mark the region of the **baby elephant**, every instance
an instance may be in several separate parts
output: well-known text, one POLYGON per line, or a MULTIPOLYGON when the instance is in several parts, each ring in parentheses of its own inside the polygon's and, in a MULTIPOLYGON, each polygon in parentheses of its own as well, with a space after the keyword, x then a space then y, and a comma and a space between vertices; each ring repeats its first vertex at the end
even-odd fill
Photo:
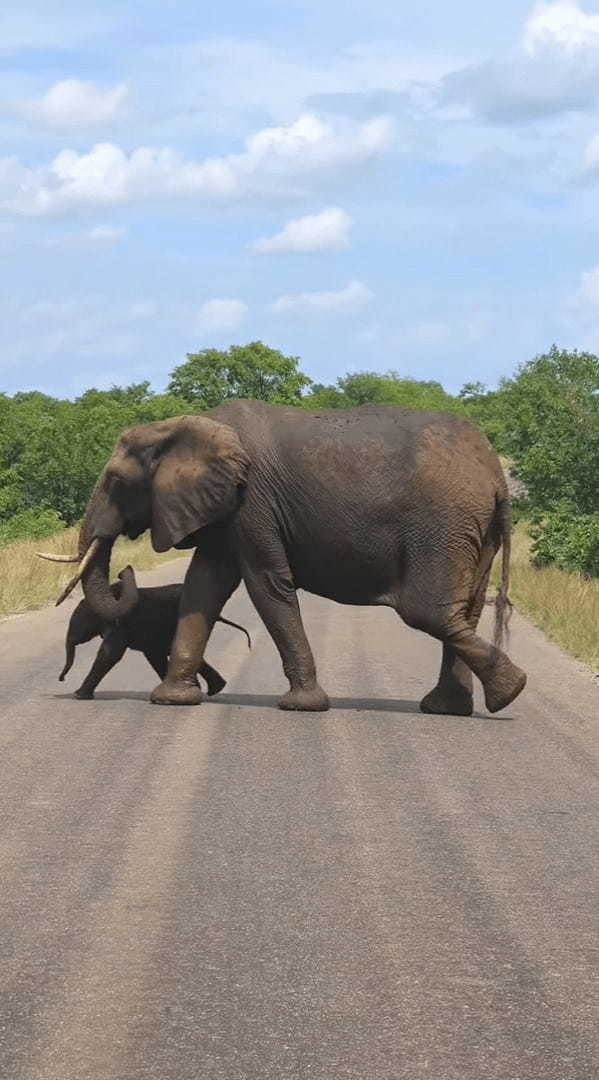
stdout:
MULTIPOLYGON (((103 640, 91 669, 81 685, 74 693, 78 699, 92 699, 96 688, 105 675, 121 660, 127 648, 143 652, 159 678, 163 680, 167 671, 170 649, 177 625, 182 583, 164 586, 138 589, 138 604, 128 616, 113 623, 105 622, 95 614, 85 598, 78 604, 70 618, 66 639, 66 664, 59 677, 62 682, 74 663, 76 646, 101 635, 103 640)), ((207 683, 208 695, 213 695, 224 689, 225 681, 219 673, 204 661, 198 671, 207 683)), ((248 631, 243 627, 221 616, 218 621, 240 630, 246 634, 250 648, 251 640, 248 631)), ((120 580, 110 587, 118 599, 121 588, 120 580)))

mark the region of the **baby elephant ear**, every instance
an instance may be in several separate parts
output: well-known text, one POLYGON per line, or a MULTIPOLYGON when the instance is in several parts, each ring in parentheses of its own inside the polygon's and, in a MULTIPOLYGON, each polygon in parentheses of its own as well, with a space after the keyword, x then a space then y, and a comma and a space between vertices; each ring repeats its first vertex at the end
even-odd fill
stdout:
POLYGON ((187 416, 176 421, 157 456, 152 485, 152 542, 155 550, 161 552, 176 545, 185 546, 182 542, 198 530, 208 525, 223 521, 235 511, 239 502, 239 490, 245 484, 249 462, 235 431, 230 427, 205 417, 187 416))

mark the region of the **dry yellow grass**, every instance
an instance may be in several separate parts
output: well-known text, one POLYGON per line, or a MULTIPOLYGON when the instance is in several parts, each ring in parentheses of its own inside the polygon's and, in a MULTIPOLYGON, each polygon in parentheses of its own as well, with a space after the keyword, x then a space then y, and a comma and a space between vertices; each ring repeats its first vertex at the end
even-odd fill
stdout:
MULTIPOLYGON (((72 528, 46 539, 20 542, 0 548, 0 616, 41 607, 54 601, 63 587, 74 574, 76 567, 68 564, 56 564, 41 560, 34 555, 36 551, 50 551, 60 554, 71 554, 77 550, 78 529, 72 528)), ((180 552, 172 551, 159 555, 152 550, 148 534, 144 534, 138 541, 119 540, 115 546, 112 561, 112 569, 114 577, 129 562, 138 570, 148 569, 175 558, 182 557, 180 552)))
MULTIPOLYGON (((530 564, 530 540, 525 522, 519 522, 513 532, 510 595, 516 607, 551 638, 571 654, 595 669, 599 668, 599 581, 587 580, 580 575, 553 566, 536 568, 530 564)), ((500 557, 494 565, 493 580, 496 585, 499 579, 500 557)))

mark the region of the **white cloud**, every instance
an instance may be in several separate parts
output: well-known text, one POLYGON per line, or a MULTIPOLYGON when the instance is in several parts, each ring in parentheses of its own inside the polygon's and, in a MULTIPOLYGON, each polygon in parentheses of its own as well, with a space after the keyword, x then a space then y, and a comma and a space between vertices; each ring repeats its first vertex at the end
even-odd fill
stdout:
MULTIPOLYGON (((249 115, 269 115, 278 123, 302 109, 315 96, 375 94, 382 89, 403 92, 417 83, 434 82, 457 65, 462 56, 451 55, 447 42, 438 54, 416 50, 413 43, 405 44, 394 34, 390 38, 357 42, 343 48, 338 41, 334 50, 319 47, 299 33, 293 43, 279 44, 269 41, 267 33, 263 39, 232 37, 203 38, 185 45, 165 46, 154 53, 154 61, 164 83, 185 87, 193 121, 205 130, 230 133, 239 129, 249 115)), ((354 115, 354 102, 347 101, 349 113, 354 115)), ((384 105, 369 112, 387 112, 384 105)))
POLYGON ((419 347, 430 349, 453 347, 480 342, 493 330, 493 320, 489 311, 483 308, 478 308, 469 300, 467 314, 459 312, 450 320, 432 318, 410 325, 406 325, 403 331, 405 338, 419 347))
POLYGON ((110 29, 114 20, 105 14, 88 12, 84 13, 72 10, 62 13, 48 9, 48 0, 28 0, 27 4, 14 5, 14 10, 9 10, 12 5, 5 0, 0 11, 0 55, 23 50, 42 50, 71 48, 85 40, 96 38, 110 29))
POLYGON ((206 201, 229 201, 249 196, 260 198, 274 194, 303 194, 312 177, 353 167, 385 151, 391 141, 392 129, 389 117, 377 117, 357 127, 340 122, 336 127, 311 114, 303 114, 291 125, 264 129, 247 139, 244 153, 193 161, 185 159, 173 149, 141 147, 128 154, 115 143, 99 143, 84 155, 70 149, 61 151, 47 166, 28 168, 15 157, 0 159, 0 209, 24 216, 59 215, 78 207, 111 205, 136 202, 190 198, 206 201))
POLYGON ((569 308, 583 317, 596 317, 599 313, 599 267, 595 267, 581 273, 578 289, 574 296, 569 303, 569 308))
POLYGON ((599 135, 595 135, 588 143, 584 151, 582 171, 587 178, 593 178, 599 175, 599 135))
POLYGON ((419 323, 409 328, 408 335, 418 345, 436 347, 446 344, 451 335, 451 327, 447 322, 431 320, 419 323))
POLYGON ((316 214, 309 215, 290 221, 277 235, 259 240, 253 247, 254 252, 258 254, 291 253, 308 253, 332 250, 337 251, 349 247, 349 230, 353 222, 350 216, 341 208, 333 207, 316 214))
POLYGON ((591 15, 582 10, 575 0, 555 0, 555 2, 537 4, 524 26, 516 47, 504 61, 493 60, 454 71, 443 79, 440 85, 441 101, 466 105, 475 113, 494 123, 519 124, 554 116, 567 111, 588 109, 599 99, 599 15, 591 15))
POLYGON ((599 15, 586 14, 575 0, 555 0, 555 2, 542 2, 537 4, 525 25, 522 41, 524 50, 530 55, 535 55, 540 49, 556 46, 570 52, 576 51, 588 45, 599 46, 599 15))
POLYGON ((205 302, 200 308, 197 322, 199 330, 207 332, 226 332, 236 330, 240 325, 248 311, 248 307, 244 302, 237 299, 221 299, 215 298, 205 302))
POLYGON ((123 238, 126 233, 126 229, 122 227, 115 227, 104 225, 98 225, 88 231, 87 235, 91 241, 101 244, 108 244, 113 243, 123 238))
POLYGON ((599 345, 599 265, 580 273, 578 285, 574 292, 564 298, 560 313, 563 326, 574 341, 579 349, 597 352, 599 345))
POLYGON ((361 281, 352 281, 348 286, 340 290, 291 294, 281 296, 272 304, 271 309, 275 314, 338 314, 350 311, 363 306, 370 302, 373 297, 371 290, 361 281))
POLYGON ((16 103, 8 110, 35 125, 56 133, 74 133, 94 130, 112 124, 120 115, 129 95, 129 91, 125 83, 104 91, 93 83, 74 79, 67 79, 55 84, 41 98, 16 103))
POLYGON ((152 301, 146 300, 132 303, 129 310, 130 316, 134 319, 139 320, 152 319, 158 315, 156 304, 152 301))

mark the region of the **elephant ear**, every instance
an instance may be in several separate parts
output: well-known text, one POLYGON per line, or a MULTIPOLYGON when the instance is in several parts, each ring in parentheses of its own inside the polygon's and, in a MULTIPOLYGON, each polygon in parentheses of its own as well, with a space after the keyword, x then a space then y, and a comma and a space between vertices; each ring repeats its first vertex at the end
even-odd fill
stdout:
POLYGON ((191 536, 205 526, 223 521, 235 511, 239 503, 240 488, 245 484, 249 462, 236 433, 232 428, 205 417, 183 417, 173 424, 171 431, 157 454, 152 484, 152 545, 159 553, 175 546, 194 546, 191 536))

